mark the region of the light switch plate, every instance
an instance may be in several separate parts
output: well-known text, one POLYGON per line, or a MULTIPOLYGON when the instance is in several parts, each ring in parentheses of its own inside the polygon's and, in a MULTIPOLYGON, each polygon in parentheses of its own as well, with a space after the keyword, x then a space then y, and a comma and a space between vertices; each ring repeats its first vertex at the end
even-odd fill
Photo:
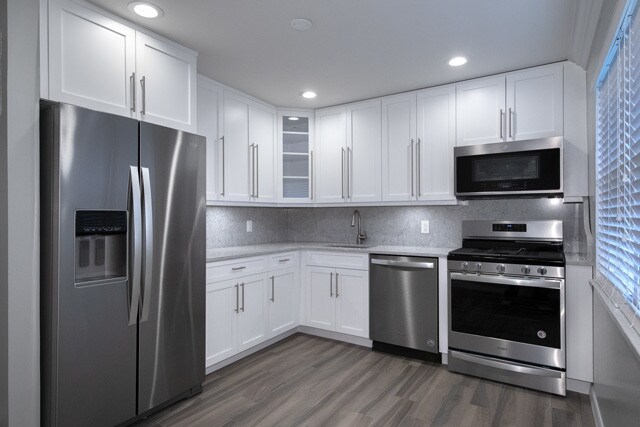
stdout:
POLYGON ((252 232, 252 220, 247 220, 246 225, 246 231, 248 232, 252 232))
POLYGON ((422 220, 421 223, 421 233, 423 234, 427 234, 430 232, 430 228, 429 221, 427 220, 422 220))

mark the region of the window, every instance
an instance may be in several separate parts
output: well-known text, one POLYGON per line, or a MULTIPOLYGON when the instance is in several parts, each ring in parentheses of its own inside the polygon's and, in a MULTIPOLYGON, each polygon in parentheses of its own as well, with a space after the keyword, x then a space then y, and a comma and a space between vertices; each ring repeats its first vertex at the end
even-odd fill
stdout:
POLYGON ((596 258, 597 276, 616 286, 611 288, 615 300, 624 300, 635 310, 635 314, 640 314, 640 22, 636 1, 631 1, 627 7, 620 29, 598 80, 596 91, 596 258))

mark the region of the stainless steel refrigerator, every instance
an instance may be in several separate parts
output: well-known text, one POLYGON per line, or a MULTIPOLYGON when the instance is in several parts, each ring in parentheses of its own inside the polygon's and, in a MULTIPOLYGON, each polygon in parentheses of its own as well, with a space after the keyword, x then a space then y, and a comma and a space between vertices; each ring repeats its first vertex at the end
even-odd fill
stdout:
POLYGON ((44 425, 63 426, 108 426, 124 423, 200 391, 204 377, 205 267, 205 138, 131 119, 58 103, 41 106, 41 295, 42 419, 44 425))

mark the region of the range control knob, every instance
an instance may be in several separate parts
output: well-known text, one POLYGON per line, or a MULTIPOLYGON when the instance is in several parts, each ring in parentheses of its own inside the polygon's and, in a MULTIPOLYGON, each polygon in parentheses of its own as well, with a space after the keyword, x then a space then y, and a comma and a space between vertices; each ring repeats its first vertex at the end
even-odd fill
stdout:
POLYGON ((462 269, 467 270, 469 266, 468 262, 463 262, 462 265, 462 269))
POLYGON ((477 271, 481 271, 482 269, 482 264, 480 263, 476 263, 476 269, 477 271))
POLYGON ((506 268, 504 264, 500 264, 496 266, 496 270, 500 273, 504 273, 506 268))
POLYGON ((543 276, 547 274, 547 268, 543 267, 538 267, 537 271, 538 273, 539 274, 543 276))
POLYGON ((530 272, 531 271, 529 266, 524 266, 521 268, 521 272, 524 274, 529 274, 530 272))

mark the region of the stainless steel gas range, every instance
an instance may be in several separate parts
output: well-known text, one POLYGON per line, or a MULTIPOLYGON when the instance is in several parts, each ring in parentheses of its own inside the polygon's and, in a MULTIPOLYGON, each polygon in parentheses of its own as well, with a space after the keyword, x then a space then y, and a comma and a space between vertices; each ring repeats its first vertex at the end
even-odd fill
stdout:
POLYGON ((565 364, 565 264, 563 249, 563 230, 561 221, 463 221, 463 247, 448 253, 449 323, 449 370, 455 371, 561 395, 566 395, 565 364))

